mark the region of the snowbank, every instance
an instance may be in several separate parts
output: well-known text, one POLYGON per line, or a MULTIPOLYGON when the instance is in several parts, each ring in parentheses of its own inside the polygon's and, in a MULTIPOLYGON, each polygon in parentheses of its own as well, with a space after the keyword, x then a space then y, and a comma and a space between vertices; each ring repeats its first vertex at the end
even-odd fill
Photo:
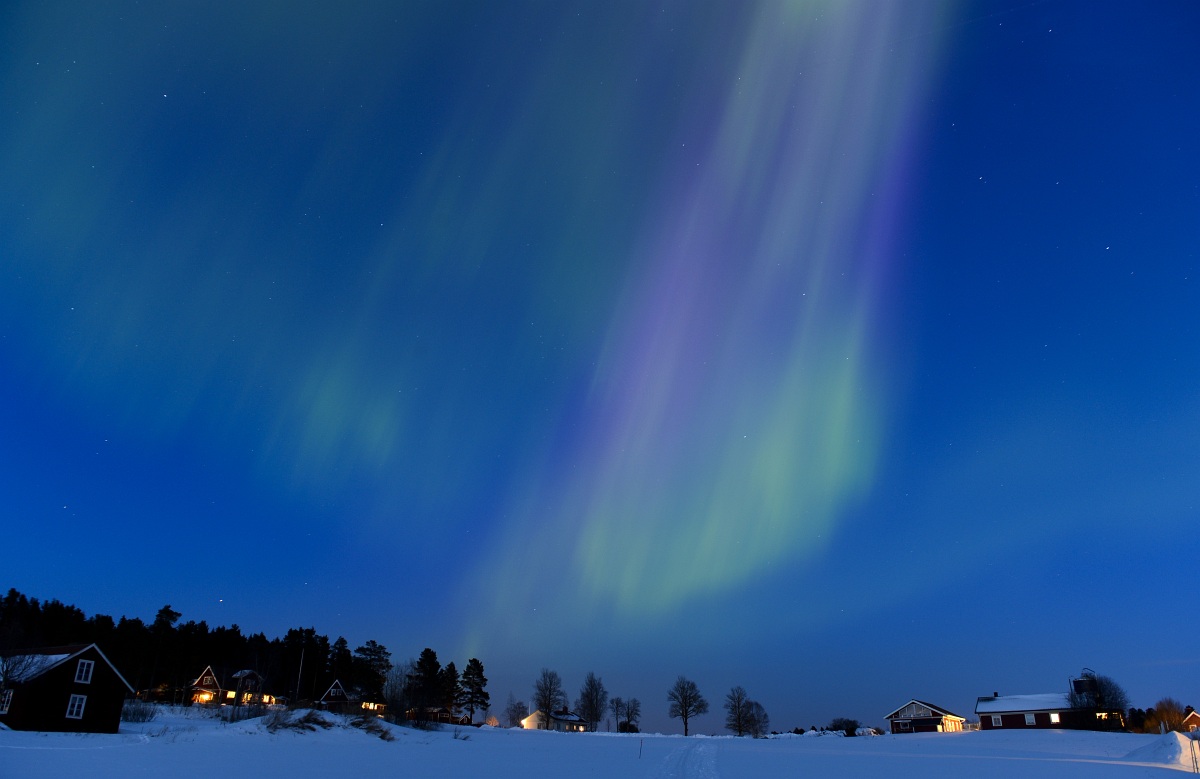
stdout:
POLYGON ((1131 763, 1161 765, 1193 772, 1194 767, 1193 756, 1200 758, 1200 745, 1182 733, 1171 732, 1157 737, 1155 741, 1133 750, 1125 756, 1124 761, 1131 763))

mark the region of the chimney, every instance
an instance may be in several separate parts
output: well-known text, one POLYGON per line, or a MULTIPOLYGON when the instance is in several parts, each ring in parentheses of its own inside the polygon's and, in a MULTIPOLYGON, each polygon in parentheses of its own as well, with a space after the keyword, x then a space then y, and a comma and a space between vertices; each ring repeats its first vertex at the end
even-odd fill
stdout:
POLYGON ((993 692, 993 697, 996 698, 1000 697, 998 692, 996 691, 993 692))

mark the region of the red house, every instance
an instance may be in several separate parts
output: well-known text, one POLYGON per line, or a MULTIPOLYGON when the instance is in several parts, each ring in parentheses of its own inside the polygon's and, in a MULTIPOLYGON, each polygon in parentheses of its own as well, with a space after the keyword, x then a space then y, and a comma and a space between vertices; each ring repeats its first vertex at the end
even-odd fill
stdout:
POLYGON ((981 730, 1006 729, 1058 729, 1113 730, 1122 728, 1124 724, 1122 713, 1116 710, 1105 710, 1079 709, 1073 708, 1066 693, 1048 693, 1042 694, 1002 696, 996 695, 977 698, 976 712, 979 716, 981 730))
POLYGON ((3 657, 4 678, 0 698, 0 723, 16 730, 105 733, 117 733, 124 700, 135 692, 95 643, 89 644, 26 650, 3 657))

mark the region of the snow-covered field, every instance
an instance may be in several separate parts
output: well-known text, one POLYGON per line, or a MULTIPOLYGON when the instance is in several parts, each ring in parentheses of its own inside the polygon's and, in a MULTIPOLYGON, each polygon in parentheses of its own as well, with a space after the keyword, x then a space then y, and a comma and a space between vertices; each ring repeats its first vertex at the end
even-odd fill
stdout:
POLYGON ((890 779, 945 777, 1110 777, 1163 776, 1167 770, 1193 771, 1189 740, 1177 733, 1164 736, 1063 731, 985 732, 844 738, 832 735, 784 736, 761 740, 714 737, 554 733, 484 728, 466 728, 420 731, 383 724, 392 741, 350 726, 347 719, 322 714, 334 726, 309 732, 267 731, 263 719, 227 724, 197 709, 165 711, 149 724, 125 725, 117 735, 52 734, 0 731, 0 777, 203 777, 231 773, 260 777, 373 776, 511 779, 548 776, 560 779, 623 777, 721 779, 745 777, 886 777, 890 779))

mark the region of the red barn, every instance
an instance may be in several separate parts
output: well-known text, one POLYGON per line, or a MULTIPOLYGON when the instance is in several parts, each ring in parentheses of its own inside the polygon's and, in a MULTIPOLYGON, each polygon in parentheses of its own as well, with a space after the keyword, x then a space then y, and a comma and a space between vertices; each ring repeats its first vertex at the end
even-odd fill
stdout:
POLYGON ((124 700, 135 691, 95 644, 25 650, 6 655, 0 662, 3 673, 3 688, 0 692, 0 723, 15 730, 104 733, 117 733, 124 700))

